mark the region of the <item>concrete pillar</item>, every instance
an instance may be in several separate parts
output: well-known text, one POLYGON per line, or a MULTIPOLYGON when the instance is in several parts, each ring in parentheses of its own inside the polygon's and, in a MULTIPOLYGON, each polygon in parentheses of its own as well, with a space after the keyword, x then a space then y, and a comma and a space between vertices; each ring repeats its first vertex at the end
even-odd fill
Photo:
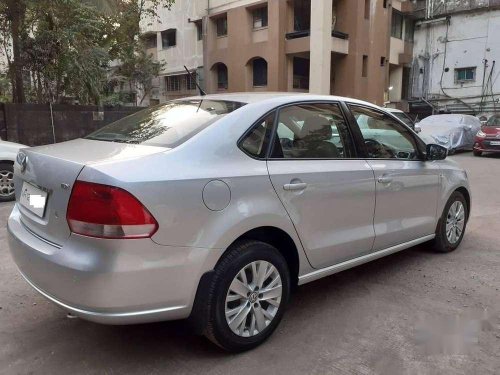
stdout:
POLYGON ((310 76, 309 89, 310 93, 329 95, 330 93, 331 54, 332 37, 331 36, 332 14, 332 0, 311 0, 311 7, 310 48, 310 76))
POLYGON ((401 101, 402 97, 402 92, 403 70, 403 66, 391 66, 389 72, 389 88, 393 87, 389 92, 389 101, 393 102, 397 102, 401 101))

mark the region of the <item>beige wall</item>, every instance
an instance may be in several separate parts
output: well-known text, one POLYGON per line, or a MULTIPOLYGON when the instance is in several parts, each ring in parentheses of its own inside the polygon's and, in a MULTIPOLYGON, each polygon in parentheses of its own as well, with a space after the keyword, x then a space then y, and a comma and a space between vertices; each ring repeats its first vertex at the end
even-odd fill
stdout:
POLYGON ((336 94, 363 99, 381 105, 384 101, 384 93, 388 87, 388 62, 381 66, 381 57, 389 58, 389 40, 391 7, 383 8, 383 1, 372 0, 369 20, 365 19, 364 12, 365 0, 338 1, 338 14, 336 28, 349 34, 349 52, 344 58, 339 58, 336 65, 334 65, 335 84, 331 91, 336 94), (363 54, 368 56, 368 62, 367 77, 362 77, 363 54))
MULTIPOLYGON (((252 84, 251 67, 251 60, 258 57, 265 59, 268 65, 268 91, 286 91, 286 75, 284 29, 285 1, 275 0, 268 3, 268 11, 269 27, 253 30, 251 7, 241 6, 228 8, 215 7, 225 11, 214 13, 211 8, 211 15, 205 18, 206 29, 205 52, 205 65, 206 86, 209 92, 217 92, 216 75, 213 66, 218 63, 224 63, 228 69, 228 92, 263 90, 260 88, 254 88, 252 84), (228 35, 224 37, 217 37, 215 19, 223 13, 227 13, 228 23, 228 35)), ((246 3, 255 6, 266 2, 254 1, 240 1, 235 4, 246 3)))

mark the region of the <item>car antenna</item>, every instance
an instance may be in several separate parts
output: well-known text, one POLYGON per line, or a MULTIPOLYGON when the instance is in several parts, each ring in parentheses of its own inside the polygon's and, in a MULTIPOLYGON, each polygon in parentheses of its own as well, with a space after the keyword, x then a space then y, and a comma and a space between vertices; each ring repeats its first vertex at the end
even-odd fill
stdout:
POLYGON ((194 80, 195 85, 196 85, 199 90, 200 94, 200 96, 205 96, 206 94, 206 92, 201 88, 196 79, 197 78, 192 76, 193 72, 192 74, 188 69, 184 64, 184 67, 191 79, 194 80))

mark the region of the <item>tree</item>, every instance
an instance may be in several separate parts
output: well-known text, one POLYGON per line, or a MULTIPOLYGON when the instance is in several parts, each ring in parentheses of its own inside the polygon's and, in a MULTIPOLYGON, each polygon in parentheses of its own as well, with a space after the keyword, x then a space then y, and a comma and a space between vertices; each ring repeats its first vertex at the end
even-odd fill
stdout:
POLYGON ((159 7, 170 7, 174 0, 0 0, 0 44, 8 61, 8 73, 12 87, 13 101, 21 103, 27 100, 41 102, 53 101, 58 102, 65 96, 70 96, 78 99, 80 103, 100 103, 108 85, 110 62, 116 60, 121 62, 117 72, 123 79, 139 84, 147 91, 152 77, 157 75, 161 66, 144 53, 144 48, 140 35, 139 23, 146 17, 156 17, 159 7))
POLYGON ((9 62, 9 73, 11 80, 13 96, 13 102, 17 103, 21 103, 25 101, 23 77, 22 50, 23 41, 26 37, 25 20, 26 9, 27 7, 26 0, 2 0, 0 3, 0 21, 3 35, 6 35, 9 31, 12 44, 12 56, 13 60, 9 62))
MULTIPOLYGON (((154 0, 124 1, 114 0, 115 19, 113 24, 118 26, 112 35, 113 43, 110 50, 110 54, 113 59, 120 61, 120 65, 115 69, 111 79, 121 83, 128 83, 131 89, 134 86, 139 86, 144 91, 139 103, 141 105, 144 99, 150 92, 152 88, 152 79, 158 75, 164 64, 152 60, 154 59, 145 52, 146 48, 140 33, 140 24, 146 21, 157 18, 158 10, 162 8, 170 9, 175 0, 154 0)), ((113 0, 109 0, 107 4, 110 9, 109 3, 113 0)))

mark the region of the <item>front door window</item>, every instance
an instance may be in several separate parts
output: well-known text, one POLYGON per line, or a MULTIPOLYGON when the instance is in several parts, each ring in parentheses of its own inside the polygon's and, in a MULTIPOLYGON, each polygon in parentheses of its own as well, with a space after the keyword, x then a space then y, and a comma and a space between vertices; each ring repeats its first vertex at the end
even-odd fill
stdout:
POLYGON ((420 155, 416 141, 410 130, 400 124, 389 116, 381 112, 361 106, 349 105, 350 109, 356 120, 364 139, 367 154, 369 159, 396 159, 419 160, 420 155))

